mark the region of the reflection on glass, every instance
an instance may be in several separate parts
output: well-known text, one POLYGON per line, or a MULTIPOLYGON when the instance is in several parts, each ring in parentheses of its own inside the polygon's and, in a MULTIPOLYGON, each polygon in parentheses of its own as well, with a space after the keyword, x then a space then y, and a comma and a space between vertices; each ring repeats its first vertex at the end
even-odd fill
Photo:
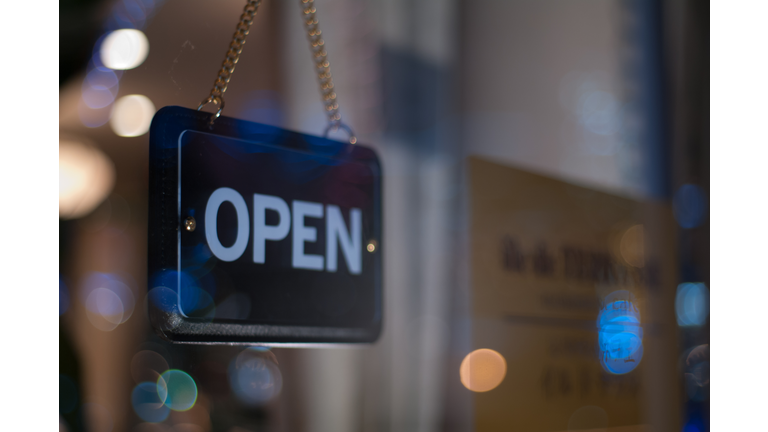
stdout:
POLYGON ((262 405, 276 397, 280 394, 282 387, 282 376, 271 352, 267 349, 256 347, 256 349, 247 349, 240 353, 230 364, 228 372, 230 385, 233 391, 240 401, 247 405, 254 406, 262 405))
POLYGON ((494 350, 488 349, 478 349, 468 354, 463 360, 460 367, 460 378, 463 385, 468 389, 475 392, 484 392, 489 391, 497 387, 503 380, 506 374, 506 362, 503 356, 494 350))
POLYGON ((709 310, 709 302, 707 286, 703 283, 683 283, 678 286, 675 303, 676 312, 678 325, 682 327, 695 327, 703 325, 706 321, 709 310))
POLYGON ((609 294, 606 298, 597 319, 597 325, 599 332, 598 338, 601 364, 606 371, 613 374, 625 374, 635 369, 640 363, 643 353, 643 346, 642 342, 643 332, 640 326, 640 314, 633 295, 629 291, 621 290, 609 294))

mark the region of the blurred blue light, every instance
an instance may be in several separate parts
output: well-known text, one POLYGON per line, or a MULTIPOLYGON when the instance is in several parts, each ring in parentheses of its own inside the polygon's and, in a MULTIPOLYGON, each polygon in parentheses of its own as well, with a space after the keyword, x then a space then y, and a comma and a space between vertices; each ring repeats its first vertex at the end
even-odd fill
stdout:
POLYGON ((627 291, 623 290, 609 294, 605 299, 597 320, 598 334, 598 341, 600 349, 600 358, 601 364, 606 371, 615 374, 623 374, 634 370, 640 363, 643 353, 643 347, 642 343, 643 331, 640 325, 640 313, 635 305, 634 296, 627 291))
POLYGON ((74 381, 68 376, 64 374, 60 374, 59 389, 59 407, 60 413, 66 414, 71 412, 77 407, 78 396, 77 387, 74 381))
POLYGON ((89 128, 96 128, 102 126, 108 122, 110 117, 111 108, 107 107, 99 109, 94 109, 87 106, 83 100, 78 105, 78 114, 83 125, 89 128))
POLYGON ((59 283, 59 315, 61 315, 67 311, 69 307, 70 302, 70 298, 69 291, 61 275, 60 274, 59 283))
POLYGON ((140 30, 144 28, 156 9, 163 0, 122 0, 114 3, 109 15, 105 20, 103 28, 104 32, 95 42, 89 65, 92 67, 85 79, 83 85, 81 103, 78 108, 78 113, 82 123, 87 127, 94 128, 102 126, 109 121, 109 108, 114 101, 117 91, 117 87, 122 74, 116 71, 113 76, 107 76, 99 69, 105 69, 100 57, 100 49, 105 37, 115 30, 126 28, 140 30), (97 110, 107 110, 101 113, 97 110), (114 78, 115 82, 109 85, 114 78))
POLYGON ((159 377, 156 385, 157 393, 161 401, 169 408, 175 411, 186 411, 192 408, 196 402, 198 391, 194 380, 189 374, 180 370, 172 369, 165 372, 159 377))
POLYGON ((707 286, 703 283, 683 283, 678 286, 675 303, 676 312, 678 325, 684 327, 700 326, 705 323, 709 312, 709 302, 707 286))
POLYGON ((143 382, 134 387, 131 397, 132 406, 136 414, 143 420, 147 422, 154 423, 162 422, 168 417, 170 410, 163 402, 158 394, 157 388, 157 384, 150 382, 143 382))
POLYGON ((695 424, 691 423, 687 423, 683 428, 682 432, 700 432, 700 429, 695 424))
POLYGON ((228 370, 230 386, 235 394, 244 404, 252 406, 262 405, 275 397, 280 393, 282 386, 282 377, 279 369, 270 359, 264 358, 261 354, 265 352, 260 349, 246 349, 231 362, 228 370))
POLYGON ((111 69, 102 66, 100 67, 94 67, 87 75, 84 83, 84 87, 88 86, 96 88, 110 89, 119 85, 119 76, 111 69))
POLYGON ((706 199, 703 192, 700 187, 692 184, 683 184, 675 194, 673 202, 674 215, 678 223, 682 228, 689 229, 697 227, 703 222, 707 209, 706 199))
POLYGON ((114 94, 108 88, 87 86, 83 90, 82 95, 82 99, 86 106, 93 109, 98 109, 108 107, 114 100, 114 94))

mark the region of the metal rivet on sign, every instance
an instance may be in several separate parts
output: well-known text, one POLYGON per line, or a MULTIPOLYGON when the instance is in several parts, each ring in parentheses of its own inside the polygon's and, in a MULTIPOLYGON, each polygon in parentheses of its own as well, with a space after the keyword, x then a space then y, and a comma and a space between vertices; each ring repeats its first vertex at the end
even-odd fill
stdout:
POLYGON ((377 246, 377 244, 376 240, 370 240, 366 248, 368 252, 372 253, 376 250, 377 246))
POLYGON ((194 217, 190 216, 185 219, 184 226, 187 231, 191 232, 195 230, 196 228, 196 221, 194 217))

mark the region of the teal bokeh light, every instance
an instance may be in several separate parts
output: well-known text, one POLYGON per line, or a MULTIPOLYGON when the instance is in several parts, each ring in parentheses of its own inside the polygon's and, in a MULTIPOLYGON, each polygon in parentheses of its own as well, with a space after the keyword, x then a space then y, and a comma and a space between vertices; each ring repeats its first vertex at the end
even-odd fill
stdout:
POLYGON ((185 372, 180 370, 172 369, 163 373, 159 378, 156 385, 158 397, 169 408, 175 411, 186 411, 192 408, 196 401, 198 392, 196 384, 193 378, 185 372))

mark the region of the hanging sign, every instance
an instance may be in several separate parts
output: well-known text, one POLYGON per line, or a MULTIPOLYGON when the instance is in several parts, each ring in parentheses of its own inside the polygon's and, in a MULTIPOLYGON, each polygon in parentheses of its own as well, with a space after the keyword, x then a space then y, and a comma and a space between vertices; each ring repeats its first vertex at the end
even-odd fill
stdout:
POLYGON ((202 343, 261 343, 265 344, 374 342, 380 333, 382 316, 381 269, 381 169, 375 151, 365 147, 297 133, 270 126, 222 117, 212 123, 210 114, 179 107, 166 107, 157 112, 150 129, 149 277, 148 309, 153 327, 162 337, 175 342, 202 343))

